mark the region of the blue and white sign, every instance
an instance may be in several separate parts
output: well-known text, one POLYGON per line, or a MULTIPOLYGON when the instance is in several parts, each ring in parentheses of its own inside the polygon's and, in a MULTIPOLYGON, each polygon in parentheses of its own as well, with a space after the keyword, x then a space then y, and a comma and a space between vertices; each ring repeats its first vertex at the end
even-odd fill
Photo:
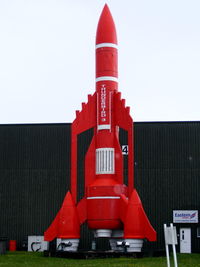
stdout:
POLYGON ((198 210, 174 210, 173 213, 173 223, 198 223, 198 210))

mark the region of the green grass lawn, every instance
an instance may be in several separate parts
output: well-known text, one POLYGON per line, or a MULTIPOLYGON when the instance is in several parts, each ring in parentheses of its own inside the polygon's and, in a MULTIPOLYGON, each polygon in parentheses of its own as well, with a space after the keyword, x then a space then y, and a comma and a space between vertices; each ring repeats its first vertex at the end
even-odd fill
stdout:
MULTIPOLYGON (((84 267, 88 266, 93 267, 115 266, 117 267, 121 266, 146 267, 166 267, 166 257, 142 258, 123 258, 125 257, 120 258, 100 259, 92 259, 78 260, 62 258, 46 257, 43 256, 43 253, 31 252, 9 252, 4 255, 0 255, 0 267, 41 267, 45 266, 52 267, 84 267)), ((200 267, 200 254, 178 254, 178 263, 179 267, 200 267)), ((172 255, 170 260, 172 261, 172 255)), ((171 266, 174 266, 172 262, 171 266)))

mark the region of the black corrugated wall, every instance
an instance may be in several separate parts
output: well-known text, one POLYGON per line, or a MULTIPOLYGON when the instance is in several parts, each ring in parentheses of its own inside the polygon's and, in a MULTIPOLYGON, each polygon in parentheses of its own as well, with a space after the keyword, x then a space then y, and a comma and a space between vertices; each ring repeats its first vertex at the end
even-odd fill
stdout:
POLYGON ((6 237, 9 239, 16 239, 18 243, 19 248, 23 239, 30 235, 43 235, 43 233, 53 219, 59 209, 66 192, 69 187, 70 167, 70 124, 50 125, 4 125, 0 126, 0 214, 0 237, 6 237))
MULTIPOLYGON (((4 236, 10 239, 17 239, 19 248, 23 239, 30 235, 42 235, 55 216, 61 205, 70 183, 70 124, 37 124, 33 125, 0 125, 0 237, 4 236)), ((172 214, 174 209, 198 209, 200 214, 200 197, 199 190, 200 168, 200 122, 154 122, 150 123, 134 123, 135 156, 135 185, 143 203, 146 212, 152 224, 158 233, 158 241, 154 244, 146 243, 144 248, 164 249, 163 236, 163 224, 172 222, 172 214)), ((78 173, 79 193, 78 200, 83 194, 84 154, 91 140, 92 130, 80 135, 78 139, 78 153, 79 169, 78 173)), ((196 228, 199 224, 192 224, 192 252, 200 252, 200 239, 196 238, 196 228)), ((81 247, 90 247, 92 236, 87 234, 88 232, 83 225, 81 247)), ((120 132, 120 143, 126 145, 127 135, 125 131, 120 132)), ((127 159, 124 155, 125 177, 127 172, 127 159)))
MULTIPOLYGON (((200 185, 199 181, 200 177, 200 122, 173 122, 163 123, 135 123, 135 185, 141 197, 144 206, 150 219, 158 234, 158 242, 146 245, 146 247, 152 247, 158 249, 164 249, 163 230, 163 224, 173 222, 173 210, 200 210, 200 185)), ((200 239, 196 237, 196 229, 199 224, 191 224, 187 227, 192 227, 192 252, 200 252, 200 239)), ((177 229, 185 226, 184 224, 178 224, 177 229)))

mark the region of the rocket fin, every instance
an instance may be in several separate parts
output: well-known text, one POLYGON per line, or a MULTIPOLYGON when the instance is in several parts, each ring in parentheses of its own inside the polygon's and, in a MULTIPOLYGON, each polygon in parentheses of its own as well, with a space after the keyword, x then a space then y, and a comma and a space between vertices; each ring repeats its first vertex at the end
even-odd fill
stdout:
POLYGON ((125 107, 125 102, 122 98, 121 100, 121 93, 115 93, 114 98, 114 109, 113 113, 115 114, 115 124, 124 129, 128 131, 130 130, 130 127, 133 128, 133 121, 129 113, 129 111, 130 111, 128 107, 125 107))
POLYGON ((88 103, 84 104, 82 104, 82 110, 79 112, 77 112, 76 119, 73 121, 72 126, 73 129, 75 133, 75 134, 79 135, 78 134, 83 132, 91 128, 94 128, 96 124, 96 93, 92 94, 94 95, 89 95, 88 98, 88 103))
POLYGON ((57 237, 58 225, 58 223, 60 215, 59 213, 60 213, 59 211, 53 221, 49 227, 44 233, 44 240, 47 241, 51 241, 57 237))
POLYGON ((71 239, 76 238, 80 238, 80 224, 79 222, 77 210, 74 203, 70 192, 68 191, 66 195, 61 208, 54 220, 50 226, 45 232, 44 234, 44 238, 46 241, 50 241, 57 237, 60 238, 65 238, 65 239, 69 238, 71 239))
POLYGON ((147 239, 150 241, 156 241, 156 233, 149 221, 144 210, 140 199, 138 194, 136 190, 134 189, 131 196, 127 209, 127 211, 124 228, 124 238, 139 239, 147 239))

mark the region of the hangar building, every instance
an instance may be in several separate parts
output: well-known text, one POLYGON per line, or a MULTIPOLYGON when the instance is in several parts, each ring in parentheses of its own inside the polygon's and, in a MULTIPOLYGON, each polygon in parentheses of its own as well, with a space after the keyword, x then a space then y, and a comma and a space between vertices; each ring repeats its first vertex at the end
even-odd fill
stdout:
MULTIPOLYGON (((22 249, 24 240, 31 235, 42 235, 52 221, 61 206, 64 197, 70 185, 70 155, 71 149, 70 145, 71 123, 63 124, 34 124, 12 125, 0 125, 0 237, 17 240, 17 248, 22 249)), ((200 226, 199 222, 200 204, 200 122, 134 122, 135 184, 148 217, 158 234, 158 241, 154 243, 145 243, 144 250, 149 251, 164 251, 163 224, 174 222, 178 232, 178 250, 182 252, 200 252, 200 226)), ((79 135, 78 158, 79 163, 78 178, 78 190, 79 198, 82 197, 84 184, 83 177, 84 170, 83 157, 90 143, 92 135, 91 130, 79 135)), ((82 237, 81 248, 90 249, 92 236, 84 224, 82 230, 82 237)), ((120 145, 126 145, 126 133, 120 130, 120 145)), ((123 161, 126 167, 126 154, 123 161)))

